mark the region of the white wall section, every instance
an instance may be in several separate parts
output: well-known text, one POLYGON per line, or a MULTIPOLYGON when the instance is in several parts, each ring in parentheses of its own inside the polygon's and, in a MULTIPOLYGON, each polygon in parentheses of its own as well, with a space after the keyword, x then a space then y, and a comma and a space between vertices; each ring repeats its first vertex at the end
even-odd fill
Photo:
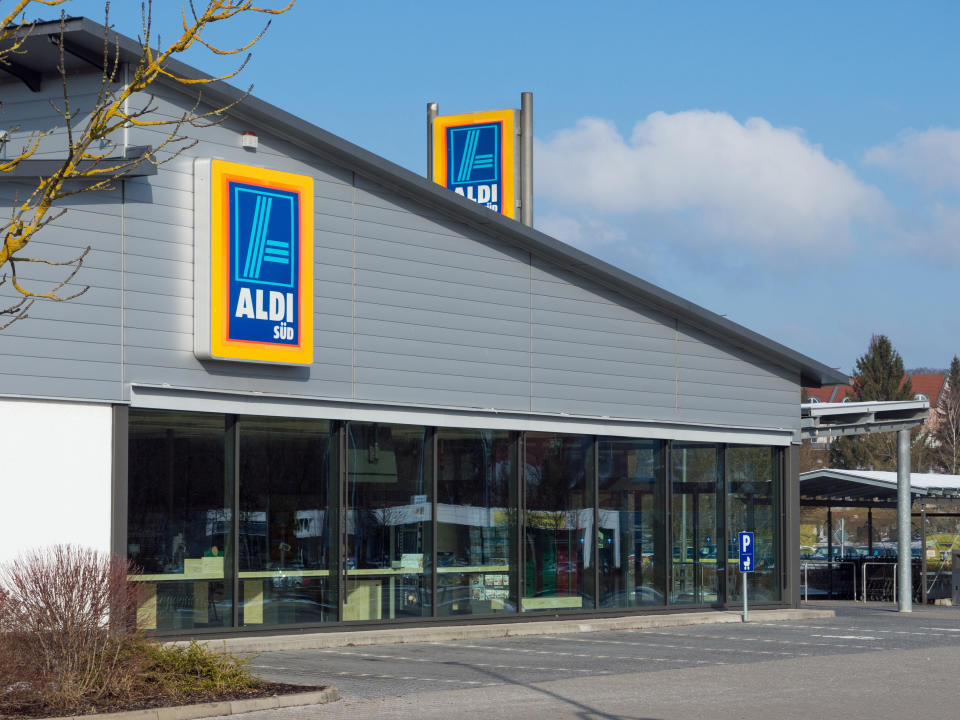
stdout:
POLYGON ((0 477, 2 481, 2 501, 0 505, 0 562, 10 561, 24 551, 61 543, 70 543, 107 552, 110 548, 112 442, 112 411, 109 405, 4 399, 0 399, 0 477))

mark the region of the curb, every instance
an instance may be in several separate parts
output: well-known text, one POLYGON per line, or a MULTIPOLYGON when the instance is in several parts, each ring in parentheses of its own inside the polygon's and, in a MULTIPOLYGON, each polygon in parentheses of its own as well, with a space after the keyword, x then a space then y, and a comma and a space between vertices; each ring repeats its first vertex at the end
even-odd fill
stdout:
MULTIPOLYGON (((202 644, 236 653, 255 653, 425 642, 442 642, 472 639, 511 637, 621 630, 636 630, 710 624, 742 623, 740 611, 712 611, 706 612, 665 614, 579 620, 559 620, 519 623, 506 623, 433 627, 399 628, 343 632, 327 632, 306 634, 224 638, 213 640, 198 640, 202 644)), ((835 610, 790 609, 750 610, 751 622, 762 621, 771 622, 831 618, 836 616, 835 610)), ((173 641, 170 645, 187 645, 188 641, 173 641)))
POLYGON ((336 687, 330 686, 322 690, 239 700, 222 701, 189 705, 154 708, 113 713, 93 714, 78 716, 61 716, 39 720, 193 720, 201 718, 242 714, 255 711, 291 707, 324 704, 338 701, 340 697, 336 687))

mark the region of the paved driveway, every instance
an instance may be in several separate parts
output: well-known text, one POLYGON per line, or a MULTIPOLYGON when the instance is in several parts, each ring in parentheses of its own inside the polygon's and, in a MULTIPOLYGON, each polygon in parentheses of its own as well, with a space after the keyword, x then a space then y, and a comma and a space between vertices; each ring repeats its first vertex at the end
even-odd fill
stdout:
POLYGON ((246 715, 249 720, 309 717, 354 717, 445 718, 462 714, 480 718, 686 718, 819 717, 825 714, 847 718, 960 718, 960 697, 954 690, 960 671, 960 608, 921 608, 912 615, 896 615, 889 606, 815 605, 839 610, 836 619, 783 623, 757 623, 461 641, 264 653, 254 663, 266 679, 338 686, 344 701, 328 706, 246 715))

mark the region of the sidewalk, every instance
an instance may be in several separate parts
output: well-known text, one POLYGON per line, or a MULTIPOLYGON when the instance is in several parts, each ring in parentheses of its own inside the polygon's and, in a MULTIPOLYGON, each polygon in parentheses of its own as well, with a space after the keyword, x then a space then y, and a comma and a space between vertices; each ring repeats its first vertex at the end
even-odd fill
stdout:
MULTIPOLYGON (((428 642, 443 642, 472 639, 533 636, 620 630, 636 630, 698 625, 742 623, 740 611, 708 611, 601 618, 535 621, 470 625, 394 627, 373 630, 321 632, 316 633, 237 637, 200 641, 206 644, 236 653, 265 652, 428 642)), ((836 617, 834 609, 795 609, 751 610, 749 614, 750 622, 782 622, 836 617)), ((171 644, 185 645, 186 641, 177 641, 171 644)))

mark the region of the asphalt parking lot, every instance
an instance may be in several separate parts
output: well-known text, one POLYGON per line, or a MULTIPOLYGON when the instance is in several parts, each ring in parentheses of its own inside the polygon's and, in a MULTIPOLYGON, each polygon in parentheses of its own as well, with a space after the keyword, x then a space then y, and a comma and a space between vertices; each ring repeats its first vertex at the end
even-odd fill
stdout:
POLYGON ((960 661, 960 608, 919 608, 912 615, 899 615, 888 605, 818 604, 814 607, 837 609, 838 617, 811 621, 710 625, 644 630, 587 633, 262 653, 254 664, 267 680, 338 686, 343 700, 330 706, 262 713, 262 718, 299 717, 451 717, 460 709, 482 717, 664 718, 669 717, 808 717, 827 712, 849 717, 956 717, 960 715, 953 688, 960 661))

